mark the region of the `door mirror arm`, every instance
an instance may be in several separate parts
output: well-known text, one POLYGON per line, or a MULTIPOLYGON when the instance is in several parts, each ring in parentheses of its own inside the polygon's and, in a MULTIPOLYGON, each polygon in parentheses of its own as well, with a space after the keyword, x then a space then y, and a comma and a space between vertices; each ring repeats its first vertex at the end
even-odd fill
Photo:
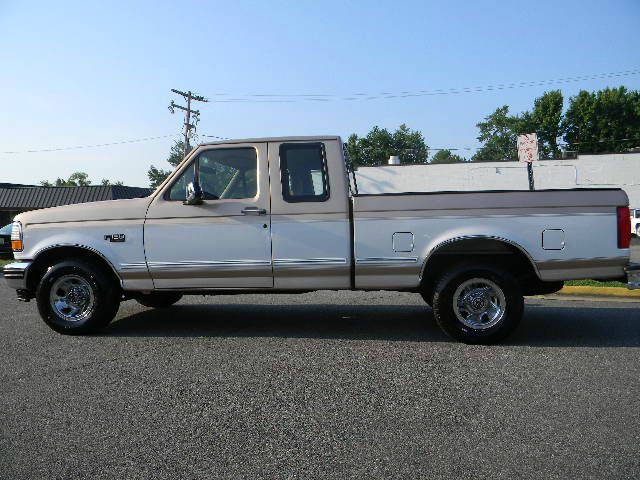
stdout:
POLYGON ((195 181, 188 184, 186 188, 186 198, 183 204, 186 205, 198 205, 202 204, 203 200, 203 193, 199 183, 195 181))
POLYGON ((200 170, 199 159, 196 159, 194 166, 194 178, 193 182, 189 183, 186 188, 186 198, 183 204, 186 205, 198 205, 202 204, 203 200, 203 194, 199 179, 200 170))

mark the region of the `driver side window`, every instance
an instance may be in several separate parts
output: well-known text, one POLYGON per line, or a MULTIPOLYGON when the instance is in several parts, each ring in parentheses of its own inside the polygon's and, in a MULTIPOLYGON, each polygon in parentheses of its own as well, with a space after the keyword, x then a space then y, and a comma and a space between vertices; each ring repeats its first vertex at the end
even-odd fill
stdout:
MULTIPOLYGON (((200 175, 200 184, 205 200, 253 198, 257 193, 257 158, 256 149, 249 147, 241 148, 213 149, 200 153, 195 161, 199 161, 200 175)), ((195 162, 187 168, 171 187, 168 198, 169 200, 184 201, 186 197, 186 186, 194 180, 195 162)))

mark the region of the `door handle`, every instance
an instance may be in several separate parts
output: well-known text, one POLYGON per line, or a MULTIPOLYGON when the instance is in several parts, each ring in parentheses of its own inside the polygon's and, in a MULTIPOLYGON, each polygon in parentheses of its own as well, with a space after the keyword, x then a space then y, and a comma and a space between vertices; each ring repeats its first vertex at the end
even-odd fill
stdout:
POLYGON ((267 212, 266 209, 257 207, 246 207, 242 210, 242 214, 247 215, 266 215, 267 212))

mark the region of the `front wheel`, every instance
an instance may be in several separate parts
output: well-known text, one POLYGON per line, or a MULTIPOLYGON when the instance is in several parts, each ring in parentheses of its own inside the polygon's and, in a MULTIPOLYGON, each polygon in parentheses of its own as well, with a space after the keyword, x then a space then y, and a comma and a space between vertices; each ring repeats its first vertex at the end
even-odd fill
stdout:
POLYGON ((118 310, 120 301, 120 291, 118 286, 101 267, 86 261, 74 260, 61 262, 50 267, 38 285, 36 292, 36 299, 40 315, 48 326, 59 333, 68 334, 83 334, 96 332, 107 325, 115 316, 118 310))
POLYGON ((492 266, 478 265, 461 267, 442 276, 434 288, 433 301, 433 310, 437 324, 451 337, 470 344, 491 344, 503 339, 515 329, 522 317, 524 306, 524 301, 521 288, 516 278, 506 271, 492 266))

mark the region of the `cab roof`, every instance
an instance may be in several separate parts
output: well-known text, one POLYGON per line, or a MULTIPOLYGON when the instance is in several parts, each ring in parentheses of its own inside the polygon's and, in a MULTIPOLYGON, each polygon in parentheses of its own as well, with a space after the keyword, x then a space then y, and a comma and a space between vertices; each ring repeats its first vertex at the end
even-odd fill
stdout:
POLYGON ((237 139, 221 140, 210 142, 204 142, 198 145, 201 146, 227 144, 256 143, 265 143, 272 142, 276 143, 289 142, 312 141, 324 141, 333 140, 340 141, 340 136, 334 135, 320 135, 318 136, 296 136, 274 137, 249 138, 243 139, 237 139))

